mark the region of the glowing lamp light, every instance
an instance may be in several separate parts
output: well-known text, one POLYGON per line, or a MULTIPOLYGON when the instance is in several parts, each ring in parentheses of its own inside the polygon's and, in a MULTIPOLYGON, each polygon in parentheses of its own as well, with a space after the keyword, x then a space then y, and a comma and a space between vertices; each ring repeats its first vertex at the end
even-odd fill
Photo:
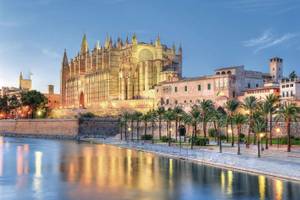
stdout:
POLYGON ((128 131, 131 131, 131 128, 129 126, 128 131))
POLYGON ((232 129, 228 129, 228 133, 232 134, 230 133, 232 133, 232 129))
POLYGON ((266 135, 264 133, 260 133, 259 136, 261 138, 262 138, 266 135))
POLYGON ((276 133, 280 133, 280 128, 279 127, 275 129, 276 133))
POLYGON ((42 111, 40 110, 38 110, 37 113, 38 116, 41 116, 42 115, 42 111))

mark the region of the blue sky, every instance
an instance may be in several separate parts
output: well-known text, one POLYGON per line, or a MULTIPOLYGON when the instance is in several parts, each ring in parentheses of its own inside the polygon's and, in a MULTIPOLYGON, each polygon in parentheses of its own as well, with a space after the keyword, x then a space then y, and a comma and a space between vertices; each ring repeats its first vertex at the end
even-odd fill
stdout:
POLYGON ((59 72, 64 48, 66 48, 69 58, 75 55, 79 50, 83 33, 87 34, 89 46, 93 47, 98 39, 102 45, 107 33, 115 39, 119 36, 125 39, 127 34, 131 35, 136 32, 139 41, 148 42, 155 39, 159 32, 163 43, 170 45, 174 44, 183 46, 183 70, 184 76, 194 76, 212 74, 215 67, 244 64, 248 69, 266 71, 268 70, 268 59, 273 56, 279 56, 284 59, 285 75, 294 69, 300 74, 300 0, 294 0, 159 0, 25 0, 0 0, 0 86, 10 86, 17 85, 18 76, 20 71, 33 73, 33 85, 35 89, 45 91, 48 84, 55 84, 57 92, 59 88, 59 72))

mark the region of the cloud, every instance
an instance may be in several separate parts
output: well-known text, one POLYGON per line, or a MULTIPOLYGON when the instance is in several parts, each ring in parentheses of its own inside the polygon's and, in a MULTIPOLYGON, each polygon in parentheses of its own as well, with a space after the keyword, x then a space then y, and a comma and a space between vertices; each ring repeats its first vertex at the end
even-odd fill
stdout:
POLYGON ((48 49, 44 48, 43 50, 42 48, 42 54, 46 56, 51 58, 55 58, 55 59, 60 57, 60 54, 55 51, 48 49))
POLYGON ((254 53, 256 53, 262 50, 276 46, 285 43, 298 36, 299 36, 299 34, 293 33, 286 33, 282 35, 278 36, 274 35, 270 30, 267 30, 260 36, 256 38, 251 39, 243 42, 243 45, 246 47, 251 47, 255 48, 254 51, 254 53))

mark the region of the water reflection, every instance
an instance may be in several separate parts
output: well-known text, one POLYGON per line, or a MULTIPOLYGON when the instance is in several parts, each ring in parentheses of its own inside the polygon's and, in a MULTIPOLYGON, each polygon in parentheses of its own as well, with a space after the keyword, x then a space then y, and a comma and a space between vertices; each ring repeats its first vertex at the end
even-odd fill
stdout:
POLYGON ((161 157, 148 153, 118 148, 106 145, 77 144, 73 142, 36 140, 23 140, 9 139, 10 145, 9 149, 4 148, 7 139, 0 138, 0 191, 6 191, 5 199, 56 199, 137 199, 141 200, 146 199, 152 200, 161 199, 233 199, 258 199, 263 200, 274 199, 278 200, 289 199, 297 199, 300 195, 300 188, 298 184, 268 178, 264 176, 257 176, 235 172, 228 170, 199 165, 179 160, 161 157), (14 152, 16 157, 12 156, 14 152))

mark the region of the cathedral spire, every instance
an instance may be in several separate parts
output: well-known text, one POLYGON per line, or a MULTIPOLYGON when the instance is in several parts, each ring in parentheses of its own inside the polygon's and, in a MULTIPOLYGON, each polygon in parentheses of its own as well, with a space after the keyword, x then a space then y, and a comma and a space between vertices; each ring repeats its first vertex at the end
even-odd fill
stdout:
POLYGON ((182 45, 180 43, 179 50, 178 51, 181 56, 182 54, 182 45))
POLYGON ((156 48, 157 47, 161 46, 160 35, 158 33, 157 39, 155 43, 156 48))
POLYGON ((85 33, 82 40, 81 49, 81 53, 86 53, 88 50, 88 45, 86 35, 85 33))
POLYGON ((109 48, 109 43, 110 43, 108 34, 107 34, 104 47, 107 48, 109 48))
POLYGON ((62 63, 63 67, 68 66, 68 61, 66 49, 64 51, 63 62, 62 63))
POLYGON ((134 32, 132 39, 132 44, 134 45, 138 44, 137 37, 135 33, 134 32))
POLYGON ((100 48, 100 43, 101 42, 97 41, 95 47, 95 49, 99 50, 100 48))

